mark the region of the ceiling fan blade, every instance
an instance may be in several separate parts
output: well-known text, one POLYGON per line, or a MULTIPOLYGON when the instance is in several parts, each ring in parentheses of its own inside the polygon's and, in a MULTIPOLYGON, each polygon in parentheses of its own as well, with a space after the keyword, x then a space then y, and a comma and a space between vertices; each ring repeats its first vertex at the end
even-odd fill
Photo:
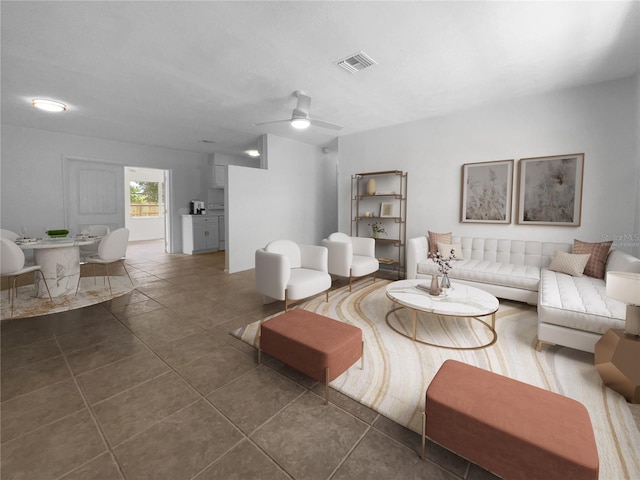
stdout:
POLYGON ((282 119, 284 120, 279 120, 269 121, 263 122, 253 123, 253 126, 257 126, 269 124, 280 123, 290 123, 291 121, 291 119, 282 119))
POLYGON ((329 122, 323 120, 315 119, 310 119, 311 125, 334 130, 340 130, 345 127, 340 125, 329 122))

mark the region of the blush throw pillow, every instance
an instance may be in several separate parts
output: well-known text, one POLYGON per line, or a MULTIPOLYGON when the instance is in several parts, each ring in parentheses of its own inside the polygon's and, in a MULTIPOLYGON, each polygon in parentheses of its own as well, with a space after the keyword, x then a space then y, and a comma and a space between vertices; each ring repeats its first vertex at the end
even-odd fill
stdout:
POLYGON ((604 279, 605 267, 606 261, 613 241, 594 243, 589 243, 574 239, 573 250, 573 254, 592 254, 584 270, 585 275, 600 279, 604 279))
POLYGON ((556 251, 549 267, 549 270, 578 277, 582 275, 591 256, 591 254, 572 254, 562 251, 556 251))
POLYGON ((455 258, 452 260, 464 260, 460 243, 454 244, 437 242, 437 248, 438 252, 445 258, 451 257, 451 250, 454 250, 455 258))
POLYGON ((438 243, 442 243, 449 244, 451 243, 452 236, 452 232, 444 233, 437 233, 428 231, 428 236, 429 254, 432 254, 438 252, 438 243))

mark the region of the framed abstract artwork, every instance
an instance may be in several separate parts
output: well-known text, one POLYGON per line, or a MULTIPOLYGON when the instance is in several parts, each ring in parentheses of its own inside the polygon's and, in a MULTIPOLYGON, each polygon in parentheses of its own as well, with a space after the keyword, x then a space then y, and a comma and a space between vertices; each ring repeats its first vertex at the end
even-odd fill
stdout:
POLYGON ((500 223, 507 224, 511 222, 511 215, 514 160, 503 160, 468 164, 463 164, 462 169, 462 184, 461 223, 500 223))
POLYGON ((568 226, 580 226, 584 163, 584 153, 521 159, 519 165, 518 224, 568 226))

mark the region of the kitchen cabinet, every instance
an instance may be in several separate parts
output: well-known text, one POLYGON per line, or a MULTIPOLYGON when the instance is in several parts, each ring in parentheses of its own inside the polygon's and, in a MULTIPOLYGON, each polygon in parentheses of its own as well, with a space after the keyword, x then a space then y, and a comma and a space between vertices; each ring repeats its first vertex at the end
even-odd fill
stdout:
POLYGON ((211 252, 219 250, 219 229, 218 216, 200 215, 182 215, 182 233, 183 253, 188 254, 194 254, 211 252))
POLYGON ((220 215, 218 216, 219 236, 219 250, 225 250, 225 217, 224 215, 220 215))
POLYGON ((393 271, 399 280, 405 273, 405 258, 407 203, 407 187, 408 173, 397 170, 370 172, 354 174, 351 178, 351 236, 374 237, 376 245, 376 255, 379 261, 381 269, 393 271))
POLYGON ((212 186, 215 188, 226 188, 227 170, 228 166, 224 165, 215 165, 214 163, 212 170, 212 186))

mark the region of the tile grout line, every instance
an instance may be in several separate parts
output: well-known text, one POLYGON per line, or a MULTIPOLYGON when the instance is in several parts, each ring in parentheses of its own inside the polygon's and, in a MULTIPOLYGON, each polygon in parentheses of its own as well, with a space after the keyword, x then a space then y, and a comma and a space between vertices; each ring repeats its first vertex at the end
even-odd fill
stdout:
POLYGON ((348 459, 356 448, 358 447, 365 437, 374 426, 371 424, 367 424, 367 428, 365 430, 362 434, 354 444, 347 452, 329 475, 326 480, 331 480, 342 466, 348 459))
MULTIPOLYGON (((125 480, 127 478, 110 445, 95 415, 93 409, 80 386, 74 373, 68 362, 66 356, 59 343, 56 335, 53 336, 62 353, 63 358, 73 381, 96 428, 102 440, 103 444, 106 448, 112 459, 115 463, 120 474, 125 480)), ((87 462, 64 474, 60 478, 69 473, 80 468, 94 459, 91 459, 87 462)), ((105 453, 104 452, 93 458, 95 459, 105 453)))

